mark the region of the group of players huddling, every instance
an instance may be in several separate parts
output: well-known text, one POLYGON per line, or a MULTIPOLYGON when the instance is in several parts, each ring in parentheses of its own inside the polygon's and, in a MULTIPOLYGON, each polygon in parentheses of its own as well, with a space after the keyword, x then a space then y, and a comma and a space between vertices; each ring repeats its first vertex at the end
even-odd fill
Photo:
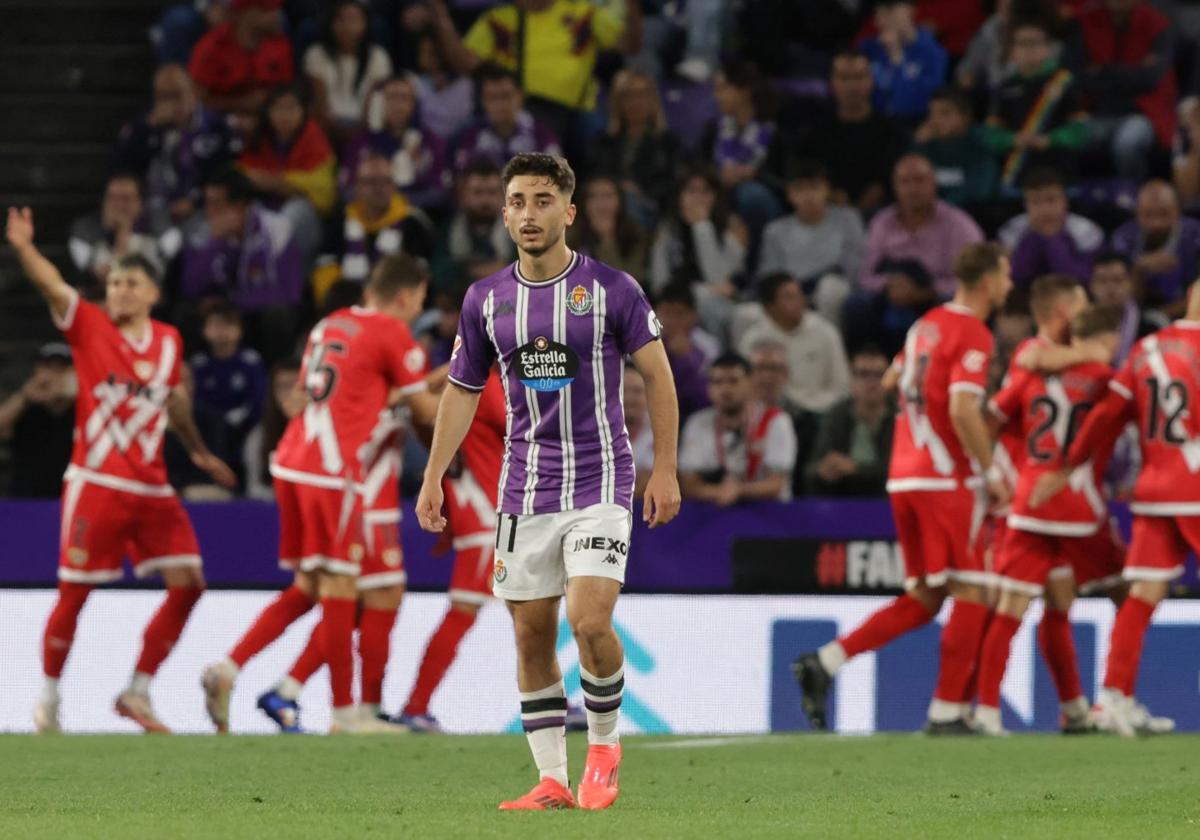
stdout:
MULTIPOLYGON (((326 664, 332 693, 332 733, 388 733, 437 728, 427 704, 482 603, 493 594, 506 601, 515 626, 521 718, 540 778, 534 789, 501 809, 607 808, 617 797, 621 751, 617 729, 624 683, 622 647, 611 618, 624 579, 632 522, 634 467, 621 401, 626 363, 634 365, 645 380, 656 458, 644 495, 643 519, 653 528, 671 521, 681 504, 676 476, 678 408, 659 323, 639 285, 630 276, 568 249, 563 234, 574 219, 574 174, 561 156, 529 154, 516 156, 504 170, 504 221, 519 251, 519 261, 469 288, 449 366, 432 372, 407 326, 422 311, 427 285, 421 268, 403 255, 382 259, 365 286, 362 304, 335 311, 317 323, 308 337, 300 373, 305 407, 289 424, 270 463, 280 516, 279 562, 295 574, 294 582, 266 607, 233 648, 199 675, 208 713, 219 733, 228 731, 230 697, 241 668, 319 602, 322 616, 294 667, 257 705, 286 731, 299 731, 297 698, 306 679, 326 664), (410 701, 394 720, 379 710, 389 639, 406 583, 398 537, 400 433, 407 424, 433 441, 416 510, 423 529, 446 534, 456 553, 447 615, 429 643, 410 701), (589 748, 577 795, 569 787, 565 731, 569 710, 555 650, 562 597, 578 648, 589 748), (354 634, 358 626, 362 702, 353 702, 354 634)), ((59 732, 59 683, 83 605, 96 585, 120 579, 126 555, 138 577, 161 573, 167 596, 147 626, 131 682, 116 700, 115 711, 149 731, 168 732, 149 701, 151 679, 179 637, 205 586, 197 540, 186 514, 166 480, 161 438, 169 425, 197 465, 227 487, 235 482, 232 470, 207 450, 191 419, 190 401, 180 384, 182 342, 175 328, 149 318, 160 293, 152 266, 134 256, 117 261, 108 278, 104 307, 84 301, 35 247, 32 212, 9 208, 7 239, 72 348, 80 384, 74 452, 64 482, 58 597, 43 636, 44 685, 33 715, 39 732, 59 732)))
POLYGON ((1002 734, 1000 692, 1012 641, 1033 598, 1045 600, 1037 639, 1057 689, 1064 733, 1105 731, 1127 736, 1173 730, 1171 719, 1153 716, 1134 696, 1144 634, 1172 579, 1181 574, 1188 550, 1200 551, 1200 416, 1191 408, 1200 392, 1200 280, 1191 285, 1184 318, 1136 343, 1118 371, 1111 366, 1119 344, 1120 312, 1089 304, 1085 290, 1071 277, 1050 274, 1034 281, 1029 297, 1038 333, 1018 347, 998 394, 984 401, 994 342, 984 322, 1003 304, 1011 288, 1008 261, 1001 247, 985 243, 964 248, 957 261, 958 290, 952 301, 929 312, 915 323, 885 382, 897 389, 899 406, 888 486, 906 572, 906 592, 851 631, 793 662, 804 711, 815 728, 826 729, 829 693, 838 670, 849 660, 932 621, 948 598, 952 603, 941 637, 939 673, 925 728, 929 734, 1002 734), (1102 688, 1093 706, 1081 687, 1068 612, 1076 593, 1107 595, 1118 605, 1102 688), (1132 495, 1133 537, 1127 550, 1110 516, 1102 478, 1115 444, 1131 423, 1136 427, 1142 465, 1132 495))

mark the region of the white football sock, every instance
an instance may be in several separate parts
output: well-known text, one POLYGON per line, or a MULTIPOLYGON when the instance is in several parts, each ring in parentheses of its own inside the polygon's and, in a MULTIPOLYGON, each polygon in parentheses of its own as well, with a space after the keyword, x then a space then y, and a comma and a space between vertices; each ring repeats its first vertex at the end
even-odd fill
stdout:
POLYGON ((845 651, 839 642, 834 640, 818 649, 817 654, 822 666, 830 676, 834 676, 847 660, 845 651))
POLYGON ((564 683, 560 680, 554 684, 536 691, 520 693, 522 723, 540 778, 553 778, 565 787, 569 785, 565 729, 566 701, 564 683))
POLYGON ((275 690, 279 695, 285 699, 293 702, 297 701, 303 689, 303 684, 289 675, 282 678, 276 686, 275 690))
POLYGON ((614 673, 606 677, 597 677, 580 666, 580 676, 588 724, 588 744, 613 745, 619 743, 618 726, 620 704, 623 696, 623 661, 614 673))
POLYGON ((38 701, 44 704, 54 705, 59 703, 59 693, 58 688, 59 682, 59 678, 50 677, 46 676, 44 680, 40 696, 38 701))
POLYGON ((151 682, 153 677, 151 675, 140 672, 134 672, 129 685, 128 691, 135 694, 148 695, 151 682))

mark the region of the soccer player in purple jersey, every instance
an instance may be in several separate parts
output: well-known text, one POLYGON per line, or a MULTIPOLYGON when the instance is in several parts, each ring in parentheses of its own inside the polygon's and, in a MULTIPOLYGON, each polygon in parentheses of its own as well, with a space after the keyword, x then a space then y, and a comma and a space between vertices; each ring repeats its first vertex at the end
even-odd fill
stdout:
POLYGON ((571 199, 576 179, 565 158, 534 152, 515 156, 504 169, 504 221, 520 255, 517 262, 473 284, 466 295, 417 510, 422 528, 436 533, 444 529, 442 477, 469 428, 492 364, 498 362, 508 410, 506 449, 501 469, 493 593, 507 602, 515 627, 522 722, 541 780, 526 796, 500 805, 502 811, 608 807, 617 797, 621 753, 616 725, 624 684, 622 647, 611 623, 628 556, 635 471, 621 401, 624 360, 629 356, 645 380, 654 438, 655 464, 645 492, 643 518, 652 528, 667 523, 677 514, 681 498, 676 476, 678 412, 674 385, 656 317, 638 283, 626 274, 569 249, 563 235, 577 214, 571 199), (569 789, 564 721, 567 703, 556 651, 559 602, 565 593, 569 621, 578 645, 589 736, 588 754, 577 802, 569 789))

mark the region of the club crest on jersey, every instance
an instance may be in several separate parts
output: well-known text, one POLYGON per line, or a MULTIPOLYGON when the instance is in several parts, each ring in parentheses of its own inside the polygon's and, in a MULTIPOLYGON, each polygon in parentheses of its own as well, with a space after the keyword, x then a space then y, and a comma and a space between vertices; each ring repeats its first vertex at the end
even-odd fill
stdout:
POLYGON ((152 377, 156 369, 156 364, 151 361, 142 359, 134 362, 133 368, 136 376, 143 381, 148 380, 152 377))
POLYGON ((566 307, 573 314, 579 316, 583 316, 591 312, 593 305, 593 295, 582 285, 576 285, 570 292, 566 301, 566 307))
POLYGON ((571 384, 578 374, 580 361, 576 353, 568 346, 550 340, 543 336, 539 336, 532 341, 517 349, 515 356, 515 364, 519 380, 528 388, 542 392, 551 392, 560 390, 571 384))
POLYGON ((507 570, 503 561, 497 558, 494 563, 494 578, 497 583, 501 583, 505 581, 507 577, 507 570))

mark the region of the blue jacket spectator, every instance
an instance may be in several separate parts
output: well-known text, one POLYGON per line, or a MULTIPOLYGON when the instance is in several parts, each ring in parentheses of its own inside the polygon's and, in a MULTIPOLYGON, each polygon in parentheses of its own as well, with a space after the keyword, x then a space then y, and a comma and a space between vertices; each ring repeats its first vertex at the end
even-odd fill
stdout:
POLYGON ((913 18, 914 4, 909 0, 884 0, 876 6, 877 35, 863 42, 862 51, 871 61, 875 85, 875 106, 884 114, 914 121, 925 115, 933 93, 945 82, 948 66, 948 54, 930 32, 915 25, 913 18))

